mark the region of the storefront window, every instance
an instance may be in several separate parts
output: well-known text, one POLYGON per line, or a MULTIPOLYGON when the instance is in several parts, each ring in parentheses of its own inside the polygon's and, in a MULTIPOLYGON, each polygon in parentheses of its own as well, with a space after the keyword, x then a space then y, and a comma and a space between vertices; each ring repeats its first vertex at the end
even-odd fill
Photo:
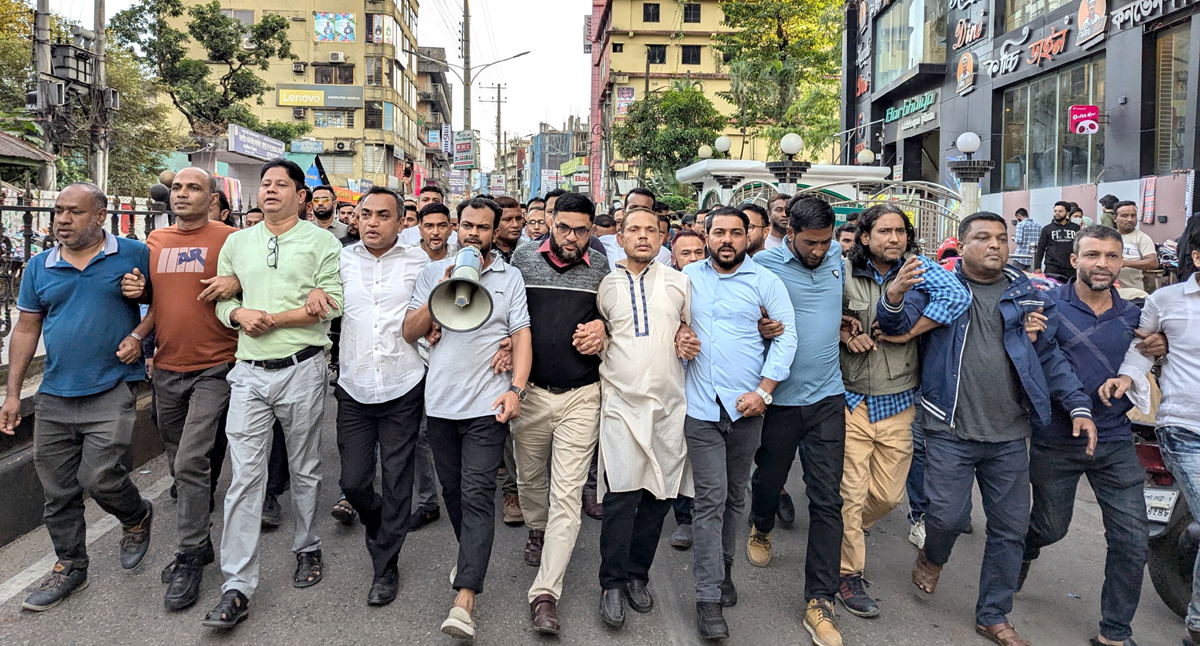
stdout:
POLYGON ((1069 106, 1074 105, 1097 105, 1104 111, 1105 59, 1099 58, 1008 89, 1003 96, 1003 190, 1022 190, 1096 182, 1103 167, 1103 148, 1104 126, 1094 135, 1067 134, 1069 106))
POLYGON ((875 57, 875 87, 883 88, 919 63, 944 63, 946 59, 946 17, 947 3, 943 0, 899 0, 880 17, 877 25, 875 57))
POLYGON ((1186 94, 1189 69, 1190 29, 1188 23, 1162 33, 1157 39, 1155 127, 1155 171, 1157 175, 1169 175, 1174 170, 1187 167, 1183 157, 1188 98, 1186 94))
POLYGON ((1012 31, 1036 18, 1047 14, 1067 4, 1069 0, 1005 0, 1006 12, 1006 26, 1005 31, 1012 31))

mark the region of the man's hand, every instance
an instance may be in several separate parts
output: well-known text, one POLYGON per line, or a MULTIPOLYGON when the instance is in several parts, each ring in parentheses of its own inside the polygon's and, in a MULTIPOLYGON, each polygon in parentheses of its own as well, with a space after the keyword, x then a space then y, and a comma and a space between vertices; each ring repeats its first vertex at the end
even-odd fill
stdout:
POLYGON ((784 331, 784 326, 782 322, 770 319, 766 310, 760 306, 761 317, 758 321, 758 330, 763 338, 769 340, 776 338, 782 335, 784 331))
POLYGON ((883 333, 877 320, 872 327, 872 335, 876 343, 888 343, 900 345, 908 342, 913 338, 911 331, 901 335, 887 335, 883 333))
POLYGON ((309 293, 305 305, 305 312, 310 316, 317 316, 323 320, 327 318, 332 311, 339 309, 336 301, 323 290, 319 288, 314 288, 309 293))
POLYGON ((760 395, 756 392, 752 391, 745 394, 739 397, 736 402, 736 410, 741 413, 744 417, 752 417, 761 415, 765 412, 766 406, 760 395))
POLYGON ((520 400, 516 393, 510 391, 505 393, 496 399, 491 410, 496 411, 495 418, 499 423, 505 423, 520 416, 520 400))
POLYGON ((246 308, 238 308, 231 313, 231 318, 235 320, 242 329, 252 338, 256 338, 265 334, 274 328, 275 323, 272 317, 267 313, 263 311, 246 308))
POLYGON ((585 355, 594 355, 599 353, 603 348, 606 336, 604 323, 600 320, 595 320, 587 323, 578 325, 573 337, 573 344, 577 351, 585 355))
POLYGON ((1039 334, 1046 330, 1047 317, 1043 313, 1043 308, 1039 307, 1033 312, 1026 314, 1025 319, 1025 330, 1031 342, 1036 342, 1039 334))
POLYGON ((122 297, 135 300, 140 299, 145 295, 146 279, 141 273, 139 269, 135 267, 132 273, 127 273, 123 275, 121 282, 122 297))
POLYGON ((1109 379, 1100 386, 1098 394, 1103 404, 1108 407, 1112 407, 1112 401, 1119 399, 1128 391, 1132 384, 1132 378, 1127 375, 1119 375, 1121 376, 1109 379))
POLYGON ((919 256, 914 256, 907 261, 899 271, 896 277, 887 288, 885 296, 890 304, 896 305, 902 302, 905 294, 914 286, 924 281, 922 276, 926 271, 919 256))
POLYGON ((21 406, 19 394, 10 394, 5 399, 3 404, 0 408, 0 432, 9 435, 13 435, 16 428, 21 424, 20 407, 21 406))
POLYGON ((861 321, 856 317, 843 314, 841 318, 841 323, 840 328, 848 333, 849 336, 852 336, 863 333, 863 329, 861 321))
POLYGON ((862 353, 875 350, 877 346, 870 336, 862 333, 853 335, 845 335, 844 342, 850 352, 855 353, 862 353))
POLYGON ((1097 430, 1095 424, 1090 418, 1080 417, 1073 419, 1073 427, 1072 436, 1076 438, 1080 436, 1081 431, 1086 434, 1087 440, 1086 455, 1093 457, 1097 442, 1097 430))
POLYGON ((126 336, 120 343, 116 355, 119 360, 126 364, 131 364, 137 361, 140 357, 142 352, 141 347, 141 342, 131 336, 126 336))
POLYGON ((512 371, 513 367, 512 342, 510 337, 506 337, 501 342, 498 350, 492 359, 491 366, 496 374, 512 371))
POLYGON ((696 336, 693 330, 686 323, 681 323, 675 337, 676 353, 680 359, 690 360, 695 358, 699 354, 701 347, 701 342, 696 336))
POLYGON ((235 276, 217 276, 209 279, 204 279, 200 281, 203 285, 206 285, 205 289, 198 295, 197 300, 202 300, 211 302, 221 300, 229 300, 236 296, 241 290, 241 285, 239 279, 235 276))
POLYGON ((1142 340, 1135 346, 1142 355, 1149 358, 1154 358, 1165 356, 1169 350, 1166 336, 1160 333, 1150 334, 1139 330, 1135 330, 1135 334, 1142 340))
POLYGON ((426 341, 428 342, 431 348, 439 342, 442 336, 442 327, 435 322, 431 324, 431 330, 425 336, 426 341))

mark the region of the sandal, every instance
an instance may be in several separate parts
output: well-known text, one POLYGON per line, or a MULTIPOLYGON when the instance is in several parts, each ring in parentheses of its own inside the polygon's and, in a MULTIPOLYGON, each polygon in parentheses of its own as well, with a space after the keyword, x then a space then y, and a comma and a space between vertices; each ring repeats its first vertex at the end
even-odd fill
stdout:
POLYGON ((1011 623, 1007 622, 986 626, 976 625, 976 633, 986 638, 999 646, 1032 646, 1030 641, 1020 637, 1011 623))
POLYGON ((297 588, 305 588, 310 587, 320 582, 322 578, 322 554, 320 549, 309 552, 303 552, 297 555, 297 565, 294 577, 294 586, 297 588))
POLYGON ((215 608, 207 614, 202 621, 202 625, 207 627, 225 629, 232 628, 248 617, 248 600, 239 590, 233 589, 222 594, 221 600, 215 608))
POLYGON ((942 570, 942 566, 935 565, 926 559, 924 550, 920 549, 912 571, 912 583, 920 598, 926 598, 934 595, 942 570))
POLYGON ((353 506, 343 497, 334 506, 330 514, 343 525, 350 525, 354 523, 357 517, 357 513, 353 506))

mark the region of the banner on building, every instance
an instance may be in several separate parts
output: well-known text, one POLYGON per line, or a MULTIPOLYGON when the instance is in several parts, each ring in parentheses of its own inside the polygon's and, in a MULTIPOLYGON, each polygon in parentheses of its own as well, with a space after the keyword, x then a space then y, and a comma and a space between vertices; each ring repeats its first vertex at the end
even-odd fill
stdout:
POLYGON ((617 116, 625 116, 628 112, 629 106, 635 101, 636 89, 630 85, 623 87, 618 87, 616 96, 615 111, 617 116))
POLYGON ((453 140, 454 144, 454 153, 452 168, 461 170, 476 168, 476 146, 474 132, 465 130, 454 132, 453 140))
POLYGON ((356 35, 355 13, 314 12, 314 42, 355 42, 356 35))
POLYGON ((432 148, 441 148, 441 131, 438 129, 430 129, 427 133, 427 147, 432 148))

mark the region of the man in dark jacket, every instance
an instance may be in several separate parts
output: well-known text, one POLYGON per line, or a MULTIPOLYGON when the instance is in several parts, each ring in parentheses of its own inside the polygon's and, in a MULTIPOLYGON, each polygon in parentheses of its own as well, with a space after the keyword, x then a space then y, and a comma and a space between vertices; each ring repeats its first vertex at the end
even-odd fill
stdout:
MULTIPOLYGON (((1031 342, 1023 327, 1028 314, 1041 312, 1050 328, 1058 324, 1056 306, 1038 293, 1023 272, 1007 266, 1008 236, 1005 220, 995 213, 977 212, 960 221, 958 236, 962 256, 954 271, 972 293, 972 306, 950 326, 937 327, 925 335, 922 358, 922 408, 925 416, 926 448, 927 538, 912 571, 913 583, 923 594, 932 595, 957 538, 970 521, 972 481, 978 479, 988 524, 976 612, 977 632, 1003 646, 1029 646, 1008 621, 1029 522, 1029 461, 1026 443, 1031 433, 1031 418, 1044 425, 1050 422, 1052 399, 1070 412, 1073 436, 1087 434, 1086 454, 1094 453, 1096 430, 1091 418, 1090 401, 1050 332, 1031 342)), ((910 289, 899 311, 882 300, 877 307, 881 331, 887 335, 905 334, 917 322, 929 296, 910 289)))
POLYGON ((1053 222, 1043 227, 1040 233, 1033 261, 1033 270, 1036 274, 1044 268, 1044 273, 1065 279, 1075 274, 1070 261, 1074 239, 1080 229, 1079 225, 1072 222, 1070 218, 1071 204, 1062 200, 1055 203, 1053 214, 1053 222))

